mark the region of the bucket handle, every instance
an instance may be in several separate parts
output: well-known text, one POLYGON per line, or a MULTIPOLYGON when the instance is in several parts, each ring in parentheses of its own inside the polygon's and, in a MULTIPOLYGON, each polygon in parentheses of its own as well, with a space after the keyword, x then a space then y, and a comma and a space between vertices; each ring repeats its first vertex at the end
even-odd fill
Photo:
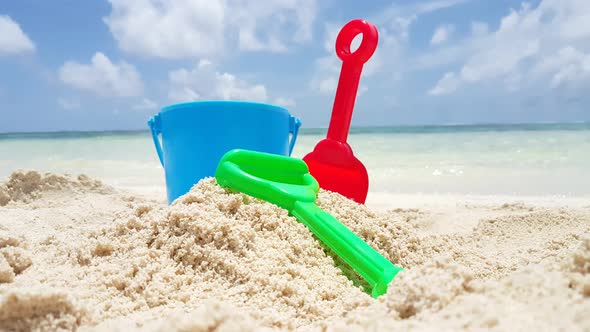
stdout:
POLYGON ((153 140, 158 156, 162 166, 164 166, 163 153, 159 137, 159 134, 161 134, 160 121, 159 115, 157 113, 156 115, 149 118, 148 124, 149 128, 150 128, 153 140))
MULTIPOLYGON (((148 122, 148 125, 151 131, 153 141, 160 161, 163 167, 164 166, 163 153, 159 137, 161 133, 159 115, 157 114, 151 117, 148 122)), ((291 156, 295 144, 297 139, 299 129, 301 125, 301 120, 291 114, 290 119, 289 131, 292 136, 291 137, 289 145, 289 156, 291 156)))
POLYGON ((289 145, 289 156, 291 156, 298 134, 299 129, 301 125, 301 120, 298 118, 290 114, 290 118, 289 131, 292 135, 289 145))

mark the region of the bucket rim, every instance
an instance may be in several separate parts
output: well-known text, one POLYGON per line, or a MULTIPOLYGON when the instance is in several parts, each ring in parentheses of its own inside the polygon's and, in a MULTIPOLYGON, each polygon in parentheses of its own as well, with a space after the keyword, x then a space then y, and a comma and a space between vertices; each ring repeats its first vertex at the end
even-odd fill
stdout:
POLYGON ((274 104, 267 103, 254 101, 238 100, 200 100, 194 101, 181 102, 167 105, 161 108, 160 113, 166 113, 170 111, 178 110, 180 109, 191 108, 195 106, 206 106, 208 105, 213 106, 221 104, 227 105, 228 104, 232 104, 236 105, 239 104, 247 106, 257 106, 266 108, 270 111, 273 111, 283 113, 290 114, 288 110, 284 107, 274 104))

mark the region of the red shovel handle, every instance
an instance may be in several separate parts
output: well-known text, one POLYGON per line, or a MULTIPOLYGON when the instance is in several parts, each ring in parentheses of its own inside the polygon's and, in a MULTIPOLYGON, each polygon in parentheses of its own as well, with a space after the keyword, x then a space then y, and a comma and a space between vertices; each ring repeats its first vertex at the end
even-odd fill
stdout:
POLYGON ((366 21, 359 19, 355 19, 346 24, 339 33, 336 40, 336 54, 343 62, 340 75, 327 136, 330 139, 336 140, 345 143, 347 138, 359 84, 361 74, 363 66, 375 52, 378 41, 378 33, 376 27, 372 24, 366 21), (362 34, 362 41, 357 50, 351 53, 350 46, 353 40, 358 34, 362 34))

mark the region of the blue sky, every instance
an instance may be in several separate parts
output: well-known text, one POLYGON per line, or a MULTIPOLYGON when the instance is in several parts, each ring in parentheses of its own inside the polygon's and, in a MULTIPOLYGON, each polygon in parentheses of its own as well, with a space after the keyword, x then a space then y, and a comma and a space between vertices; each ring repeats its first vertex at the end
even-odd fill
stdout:
POLYGON ((502 0, 359 1, 281 0, 178 0, 174 1, 150 0, 68 1, 4 0, 0 4, 0 132, 74 130, 145 129, 147 119, 161 107, 179 101, 206 99, 245 99, 280 104, 301 118, 305 127, 327 127, 341 63, 334 51, 335 38, 340 28, 351 19, 363 18, 376 25, 379 32, 379 44, 376 53, 364 67, 352 126, 423 124, 590 121, 590 0, 543 0, 525 2, 502 0))

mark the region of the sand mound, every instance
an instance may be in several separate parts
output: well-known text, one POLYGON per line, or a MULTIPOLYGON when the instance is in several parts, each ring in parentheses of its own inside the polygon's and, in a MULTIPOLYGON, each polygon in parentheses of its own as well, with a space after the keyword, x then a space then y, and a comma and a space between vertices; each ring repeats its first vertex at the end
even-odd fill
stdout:
POLYGON ((316 331, 381 330, 470 330, 482 328, 526 330, 544 329, 589 330, 590 322, 584 313, 589 311, 590 240, 581 236, 590 232, 590 214, 585 210, 550 208, 520 209, 481 220, 470 233, 435 235, 423 235, 420 228, 421 219, 434 217, 423 210, 394 210, 378 213, 333 193, 321 192, 317 203, 394 263, 405 268, 392 283, 387 294, 376 300, 363 291, 364 282, 317 240, 307 228, 278 207, 242 194, 227 192, 207 178, 170 206, 127 197, 116 192, 106 194, 101 206, 88 204, 84 197, 98 198, 80 192, 69 200, 63 198, 51 210, 78 211, 85 219, 94 216, 101 222, 91 227, 85 222, 68 226, 76 238, 55 236, 41 240, 34 231, 23 231, 24 239, 0 235, 0 248, 12 248, 9 257, 29 257, 32 263, 26 268, 23 259, 5 259, 0 271, 12 271, 12 282, 0 284, 0 326, 23 330, 163 331, 308 330, 316 331), (112 223, 97 212, 108 206, 121 208, 110 215, 112 223))
POLYGON ((574 288, 580 291, 583 296, 587 298, 590 297, 590 237, 586 237, 580 246, 578 250, 576 250, 572 256, 572 259, 570 269, 572 273, 570 277, 570 287, 574 288))
POLYGON ((27 288, 22 288, 12 289, 5 293, 0 293, 0 326, 3 331, 53 331, 64 330, 69 331, 74 330, 79 326, 83 312, 72 303, 72 299, 68 296, 66 292, 51 290, 45 287, 27 288))
POLYGON ((27 251, 23 248, 25 245, 22 240, 10 236, 4 231, 0 230, 0 283, 5 283, 12 282, 16 275, 20 274, 32 264, 32 262, 27 251))
POLYGON ((280 208, 240 194, 229 194, 209 180, 199 183, 192 191, 169 208, 155 210, 142 204, 136 207, 125 222, 92 235, 84 247, 77 249, 76 255, 79 266, 87 266, 84 279, 94 281, 125 297, 120 306, 109 306, 109 313, 124 313, 136 308, 151 308, 178 304, 196 308, 206 299, 213 298, 239 304, 249 310, 251 316, 268 326, 293 328, 343 313, 355 307, 368 304, 371 299, 344 276, 324 249, 306 228, 280 208))
POLYGON ((69 176, 51 174, 51 173, 42 174, 36 171, 17 171, 12 173, 6 182, 0 186, 0 206, 4 206, 13 201, 21 201, 25 203, 38 198, 45 192, 66 189, 88 191, 106 191, 110 190, 99 181, 90 179, 87 175, 79 175, 76 179, 69 176))

